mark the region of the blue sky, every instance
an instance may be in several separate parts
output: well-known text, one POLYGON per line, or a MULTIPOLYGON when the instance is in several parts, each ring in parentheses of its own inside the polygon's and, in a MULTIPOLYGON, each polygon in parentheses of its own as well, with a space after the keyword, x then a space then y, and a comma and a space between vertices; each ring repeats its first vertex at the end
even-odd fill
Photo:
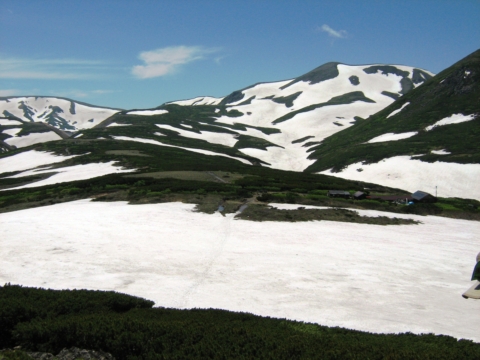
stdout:
POLYGON ((204 95, 222 96, 257 82, 274 81, 296 77, 328 61, 337 61, 348 64, 388 63, 416 66, 436 73, 480 48, 480 0, 392 1, 325 1, 245 0, 239 1, 201 0, 155 1, 139 0, 135 1, 109 0, 97 1, 0 0, 0 96, 32 95, 61 96, 93 104, 127 109, 156 107, 165 102, 204 95))

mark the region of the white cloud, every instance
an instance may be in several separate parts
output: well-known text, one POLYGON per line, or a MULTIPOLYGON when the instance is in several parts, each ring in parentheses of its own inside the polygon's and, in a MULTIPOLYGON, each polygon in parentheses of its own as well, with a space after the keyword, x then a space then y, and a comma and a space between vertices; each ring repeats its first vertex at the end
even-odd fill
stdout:
POLYGON ((332 29, 329 25, 325 24, 321 26, 320 30, 328 33, 328 35, 337 38, 346 38, 347 34, 348 33, 344 30, 336 30, 332 29))
POLYGON ((0 89, 0 95, 1 97, 5 97, 14 96, 20 93, 20 91, 16 89, 0 89))
POLYGON ((13 58, 6 58, 0 57, 0 78, 17 79, 81 79, 97 77, 99 70, 105 66, 105 62, 76 59, 35 59, 13 58))
POLYGON ((119 91, 111 90, 98 89, 94 90, 89 90, 71 89, 73 90, 58 91, 58 90, 54 91, 50 91, 51 94, 55 96, 69 97, 76 98, 88 98, 95 97, 99 95, 101 95, 118 92, 119 91))
POLYGON ((177 71, 180 66, 185 64, 205 58, 206 55, 218 51, 217 49, 210 49, 200 46, 173 46, 140 53, 139 57, 146 65, 137 65, 132 68, 132 74, 139 78, 143 79, 163 76, 177 71))

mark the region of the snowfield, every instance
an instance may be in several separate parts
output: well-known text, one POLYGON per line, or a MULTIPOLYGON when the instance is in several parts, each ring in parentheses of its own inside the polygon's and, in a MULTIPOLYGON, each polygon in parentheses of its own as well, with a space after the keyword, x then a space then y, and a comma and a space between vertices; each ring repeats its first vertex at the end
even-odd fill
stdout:
POLYGON ((6 189, 4 190, 10 190, 42 186, 60 183, 89 179, 115 173, 122 173, 136 171, 133 169, 123 169, 119 166, 115 166, 115 161, 111 161, 104 163, 93 163, 57 168, 52 169, 48 168, 46 169, 28 170, 6 178, 17 178, 34 175, 51 173, 52 175, 45 179, 20 186, 6 189))
POLYGON ((30 150, 18 154, 14 156, 10 156, 2 158, 0 158, 0 174, 3 173, 22 171, 35 168, 39 166, 43 166, 61 162, 72 158, 78 156, 78 155, 65 156, 61 155, 56 155, 52 153, 30 150))
POLYGON ((458 114, 454 114, 449 117, 442 119, 438 121, 434 124, 425 128, 428 132, 438 126, 442 126, 446 125, 462 123, 463 122, 470 121, 475 119, 475 114, 469 115, 458 114))
POLYGON ((168 111, 166 110, 137 110, 135 111, 131 111, 127 112, 127 114, 132 115, 138 115, 147 116, 158 115, 168 113, 168 111))
POLYGON ((369 143, 383 142, 390 141, 395 141, 408 138, 413 136, 417 134, 419 132, 408 132, 404 133, 397 133, 399 134, 391 133, 387 133, 376 137, 366 142, 369 143))
POLYGON ((417 160, 409 156, 397 156, 380 161, 381 162, 370 164, 355 163, 350 165, 340 172, 334 174, 329 170, 322 171, 321 174, 329 175, 351 180, 370 182, 394 188, 400 188, 412 192, 419 190, 425 191, 435 195, 436 185, 439 197, 449 197, 470 198, 480 200, 480 186, 477 185, 480 178, 480 164, 462 164, 447 162, 438 162, 430 163, 417 160))
POLYGON ((17 125, 21 125, 22 123, 22 122, 15 120, 4 119, 0 119, 0 125, 4 126, 17 125))
POLYGON ((444 334, 479 341, 478 322, 479 301, 462 299, 461 295, 470 285, 470 277, 480 245, 480 222, 434 217, 409 216, 396 214, 390 216, 415 218, 423 223, 416 225, 386 226, 320 221, 296 223, 234 221, 233 215, 193 213, 193 205, 178 203, 128 205, 124 202, 93 202, 82 200, 74 202, 0 214, 0 259, 1 263, 0 282, 56 289, 75 288, 114 290, 151 299, 159 306, 179 308, 218 308, 381 333, 404 332, 444 334))
MULTIPOLYGON (((251 164, 249 161, 242 158, 233 157, 225 154, 220 153, 216 153, 212 151, 205 150, 193 148, 189 148, 172 145, 166 144, 156 140, 139 138, 134 138, 123 136, 111 136, 116 140, 133 141, 161 146, 177 148, 193 152, 214 156, 221 156, 230 158, 236 160, 240 161, 246 164, 251 164)), ((155 133, 155 135, 163 136, 164 134, 159 133, 155 133)))
POLYGON ((223 133, 204 131, 199 132, 199 133, 192 131, 182 129, 168 125, 162 124, 157 124, 155 125, 161 129, 165 129, 177 132, 180 136, 185 137, 196 139, 204 140, 208 142, 233 147, 238 140, 236 139, 234 134, 223 133))
POLYGON ((52 141, 63 140, 58 134, 53 131, 47 131, 49 132, 35 133, 31 133, 27 135, 23 136, 16 136, 9 138, 5 139, 4 142, 10 145, 16 146, 17 148, 26 147, 34 144, 52 141))

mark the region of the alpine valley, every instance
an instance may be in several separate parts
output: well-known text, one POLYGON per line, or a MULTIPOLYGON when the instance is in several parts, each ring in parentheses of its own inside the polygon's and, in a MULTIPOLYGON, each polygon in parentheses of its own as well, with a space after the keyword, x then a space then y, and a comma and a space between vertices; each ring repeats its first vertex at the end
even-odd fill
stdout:
MULTIPOLYGON (((276 358, 288 358, 301 343, 304 358, 328 350, 313 347, 330 329, 304 322, 378 333, 433 333, 478 341, 478 302, 462 299, 480 242, 480 49, 437 74, 411 66, 383 64, 353 65, 330 62, 294 79, 255 84, 220 98, 205 96, 165 103, 153 109, 112 109, 58 97, 30 96, 0 98, 0 282, 56 289, 90 289, 113 290, 153 300, 157 306, 177 309, 214 308, 298 321, 254 318, 272 331, 271 338, 303 338, 286 351, 271 345, 276 358), (279 336, 279 328, 293 331, 279 336)), ((111 352, 118 358, 141 358, 125 340, 110 346, 94 346, 96 338, 82 335, 83 325, 77 325, 71 338, 59 336, 66 330, 53 320, 41 330, 34 323, 44 315, 32 316, 26 326, 10 323, 11 330, 0 330, 0 348, 19 345, 46 351, 60 351, 62 347, 77 346, 111 352)), ((193 311, 187 316, 193 324, 216 324, 214 342, 230 331, 239 331, 235 338, 264 336, 231 324, 252 315, 207 311, 202 315, 193 311)), ((204 329, 184 332, 178 328, 179 348, 158 332, 158 344, 141 338, 142 354, 164 355, 169 345, 172 357, 188 357, 184 345, 201 343, 195 332, 213 334, 204 329)), ((448 358, 453 344, 429 348, 429 335, 406 334, 419 342, 415 354, 424 358, 448 358)), ((375 346, 374 354, 394 358, 411 358, 402 339, 397 345, 375 346)), ((468 359, 479 355, 480 344, 445 337, 437 341, 453 342, 468 359)), ((232 345, 226 357, 255 357, 266 347, 239 350, 243 345, 232 345)), ((337 357, 356 354, 362 346, 347 339, 355 333, 340 329, 339 342, 353 344, 337 357)), ((129 313, 152 307, 153 303, 121 299, 129 313)), ((141 327, 167 317, 167 308, 164 315, 144 315, 141 327)), ((0 288, 0 305, 3 293, 27 293, 10 285, 0 288)))

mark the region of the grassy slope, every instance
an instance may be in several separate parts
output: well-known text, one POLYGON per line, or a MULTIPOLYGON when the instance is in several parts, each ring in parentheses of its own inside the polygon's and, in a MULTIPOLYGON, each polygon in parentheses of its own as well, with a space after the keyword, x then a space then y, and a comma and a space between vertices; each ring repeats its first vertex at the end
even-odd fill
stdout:
POLYGON ((453 125, 441 126, 427 132, 424 128, 443 118, 459 113, 466 115, 480 114, 480 103, 477 98, 480 91, 480 49, 440 73, 419 87, 411 91, 388 107, 364 120, 360 120, 354 125, 324 140, 322 144, 316 147, 309 158, 318 160, 305 170, 309 172, 317 172, 332 168, 338 171, 350 164, 362 161, 369 163, 377 162, 385 158, 401 155, 428 154, 417 159, 430 162, 438 161, 465 163, 480 163, 480 128, 477 120, 453 125), (418 131, 417 135, 407 139, 395 141, 365 144, 368 140, 386 133, 400 133, 418 131), (431 150, 439 150, 446 149, 453 154, 447 155, 439 155, 429 154, 431 150), (386 117, 407 102, 411 103, 399 113, 389 118, 386 117), (466 70, 470 71, 470 76, 465 76, 466 70))
POLYGON ((1 327, 0 348, 21 345, 23 349, 57 353, 63 348, 72 346, 109 352, 118 359, 197 358, 210 358, 214 359, 237 358, 300 359, 304 358, 345 359, 478 359, 480 355, 480 344, 445 336, 402 334, 375 334, 339 328, 330 328, 318 325, 211 309, 203 310, 182 310, 159 308, 152 308, 153 303, 147 300, 112 292, 89 291, 83 290, 61 291, 27 288, 7 285, 0 288, 0 319, 1 327))

